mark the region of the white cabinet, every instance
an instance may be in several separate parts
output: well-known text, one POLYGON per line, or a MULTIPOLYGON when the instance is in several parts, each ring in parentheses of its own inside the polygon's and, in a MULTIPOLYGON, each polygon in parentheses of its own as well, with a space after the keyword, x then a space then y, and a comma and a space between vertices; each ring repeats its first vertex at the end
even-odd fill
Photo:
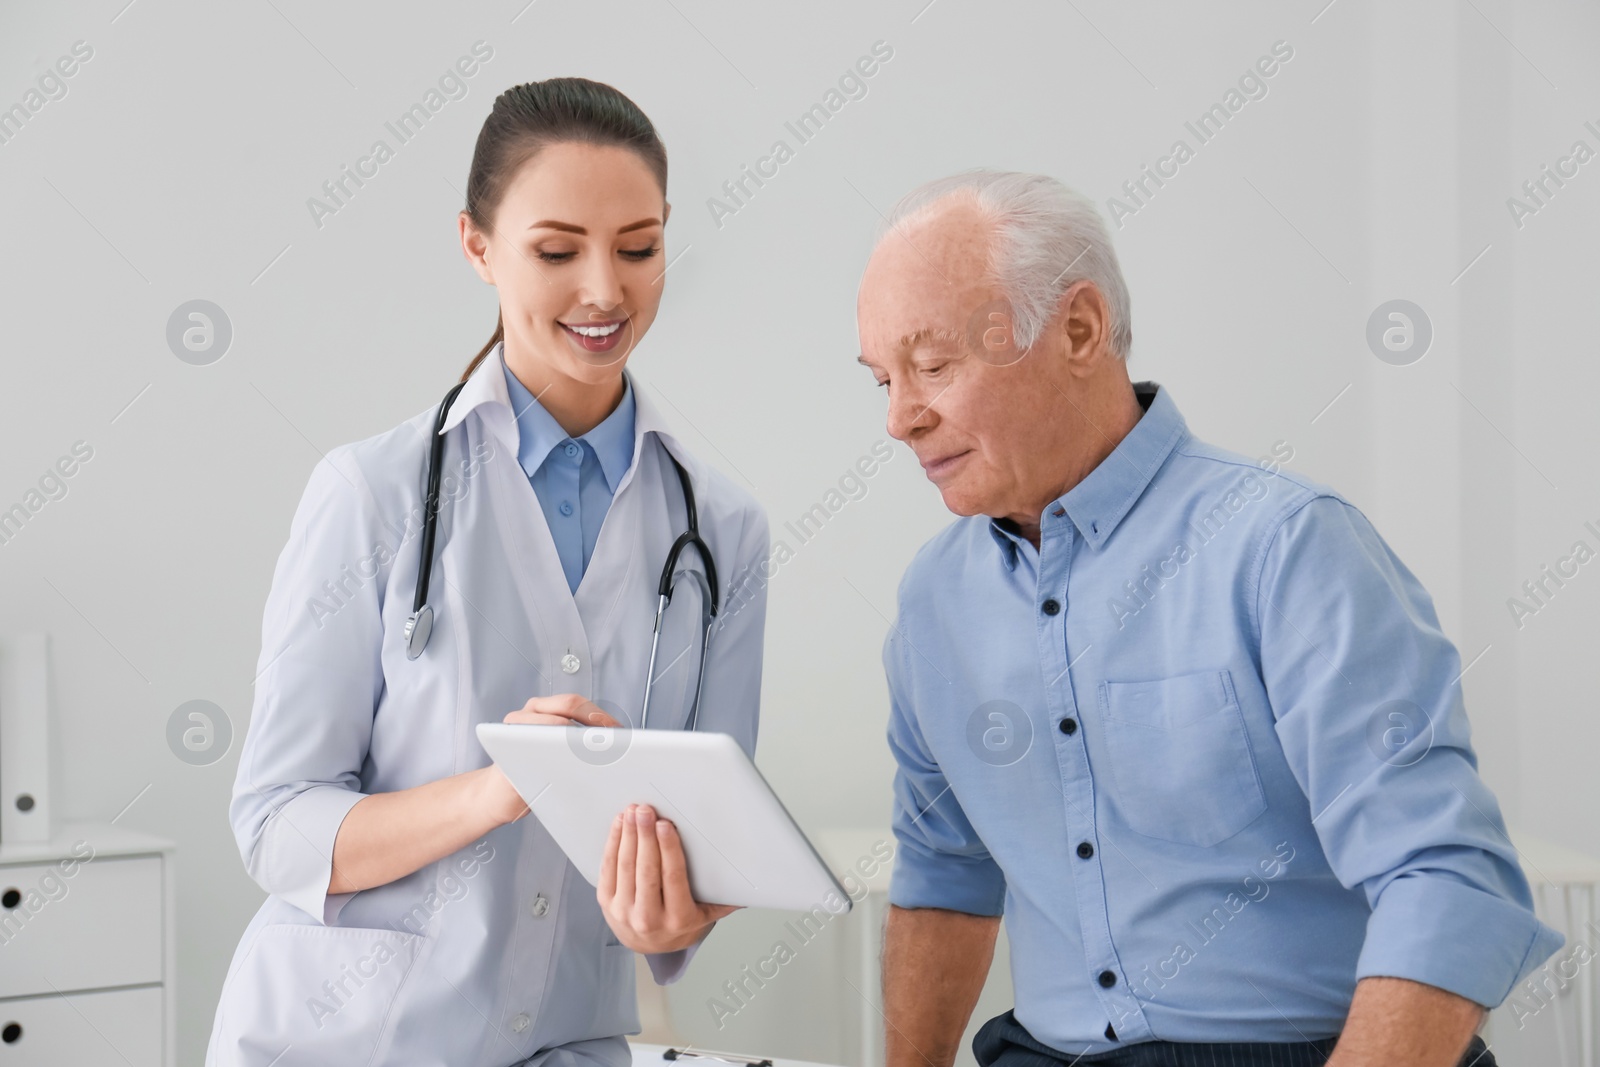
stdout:
POLYGON ((0 1045, 0 1064, 36 1067, 126 1063, 136 1067, 163 1067, 163 991, 158 985, 110 991, 22 998, 0 1002, 5 1028, 15 1033, 15 1041, 0 1045))
POLYGON ((0 1067, 41 1067, 85 1063, 124 1063, 139 1067, 171 1067, 174 1062, 175 1004, 172 979, 175 970, 173 844, 168 841, 101 823, 63 823, 50 842, 0 844, 0 1067))

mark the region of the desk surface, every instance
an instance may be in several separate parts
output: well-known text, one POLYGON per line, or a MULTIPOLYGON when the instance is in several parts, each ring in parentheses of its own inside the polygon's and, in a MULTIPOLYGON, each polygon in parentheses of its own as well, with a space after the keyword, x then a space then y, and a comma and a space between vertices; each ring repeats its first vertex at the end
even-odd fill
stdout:
MULTIPOLYGON (((667 1046, 630 1042, 634 1067, 710 1067, 731 1067, 725 1061, 708 1058, 714 1050, 697 1050, 706 1055, 698 1057, 685 1057, 671 1061, 665 1060, 662 1055, 667 1046)), ((773 1067, 832 1067, 805 1061, 773 1058, 773 1067)), ((740 1055, 754 1056, 758 1054, 741 1052, 740 1055)), ((716 1050, 725 1052, 729 1050, 716 1050)))

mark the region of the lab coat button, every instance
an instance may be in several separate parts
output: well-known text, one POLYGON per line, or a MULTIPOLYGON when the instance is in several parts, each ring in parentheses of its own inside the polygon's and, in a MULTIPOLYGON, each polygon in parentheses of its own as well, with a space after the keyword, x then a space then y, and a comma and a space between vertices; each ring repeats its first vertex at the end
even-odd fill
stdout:
POLYGON ((533 916, 540 918, 544 917, 549 911, 549 901, 544 895, 540 894, 531 903, 530 910, 533 916))
POLYGON ((563 672, 570 674, 576 673, 580 667, 580 659, 574 654, 570 652, 563 656, 560 662, 563 672))
POLYGON ((527 1014, 523 1013, 518 1013, 512 1021, 512 1028, 516 1033, 521 1033, 528 1027, 530 1020, 527 1014))

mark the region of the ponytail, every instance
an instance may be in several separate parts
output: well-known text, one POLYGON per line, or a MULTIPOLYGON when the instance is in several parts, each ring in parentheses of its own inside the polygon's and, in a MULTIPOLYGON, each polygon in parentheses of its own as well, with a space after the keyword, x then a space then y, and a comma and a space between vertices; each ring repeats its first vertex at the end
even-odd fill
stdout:
POLYGON ((470 362, 463 373, 460 380, 464 383, 479 366, 493 348, 503 340, 503 321, 497 313, 497 324, 493 334, 489 340, 480 351, 470 362))

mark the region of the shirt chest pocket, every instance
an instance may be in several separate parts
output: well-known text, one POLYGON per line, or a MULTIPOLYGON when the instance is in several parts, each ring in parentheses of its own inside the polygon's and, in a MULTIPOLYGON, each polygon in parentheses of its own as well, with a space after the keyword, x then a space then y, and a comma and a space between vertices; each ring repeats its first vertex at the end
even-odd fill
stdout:
POLYGON ((1266 799, 1228 669, 1198 672, 1144 681, 1102 681, 1098 688, 1103 737, 1115 789, 1109 801, 1135 832, 1162 840, 1198 846, 1212 846, 1236 834, 1266 810, 1266 799))

